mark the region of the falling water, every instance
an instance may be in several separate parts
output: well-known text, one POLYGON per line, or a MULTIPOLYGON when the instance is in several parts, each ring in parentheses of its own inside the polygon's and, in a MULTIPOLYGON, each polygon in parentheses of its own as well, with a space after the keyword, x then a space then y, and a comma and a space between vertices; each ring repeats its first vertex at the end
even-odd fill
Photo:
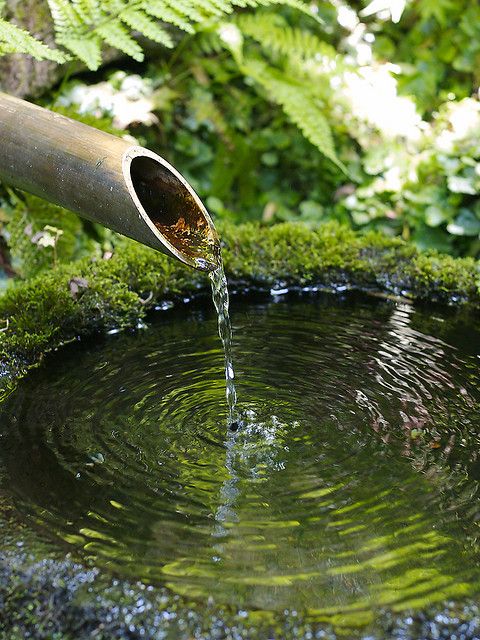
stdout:
POLYGON ((228 424, 230 425, 234 422, 235 412, 235 407, 237 399, 234 378, 234 372, 232 360, 232 332, 229 314, 229 296, 226 278, 222 261, 220 257, 217 269, 210 271, 209 275, 211 282, 213 302, 217 313, 218 323, 218 333, 223 345, 225 362, 226 395, 228 410, 228 424))
POLYGON ((228 410, 228 426, 234 424, 236 397, 231 349, 232 333, 229 315, 229 297, 226 278, 218 238, 209 226, 204 218, 195 218, 193 222, 189 218, 188 213, 177 218, 174 224, 167 224, 163 221, 156 221, 155 225, 162 235, 178 249, 193 260, 197 268, 203 271, 208 271, 211 282, 212 296, 218 319, 218 332, 223 345, 225 361, 226 395, 228 410))

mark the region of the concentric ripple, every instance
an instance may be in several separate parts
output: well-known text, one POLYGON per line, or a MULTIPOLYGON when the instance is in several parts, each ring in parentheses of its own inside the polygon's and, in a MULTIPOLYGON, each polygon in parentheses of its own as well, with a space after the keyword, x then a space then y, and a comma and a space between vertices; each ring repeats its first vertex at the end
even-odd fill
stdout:
POLYGON ((242 431, 227 435, 222 355, 213 313, 199 309, 166 312, 146 331, 134 336, 113 336, 101 345, 74 347, 53 356, 18 388, 1 409, 0 463, 6 487, 22 516, 47 536, 121 575, 163 585, 190 597, 261 610, 307 609, 314 618, 360 625, 377 606, 400 610, 477 593, 480 578, 477 495, 480 389, 477 376, 480 334, 469 324, 468 343, 461 344, 465 331, 455 333, 461 320, 429 315, 404 303, 321 298, 263 303, 233 303, 234 347, 239 403, 245 422, 242 431))

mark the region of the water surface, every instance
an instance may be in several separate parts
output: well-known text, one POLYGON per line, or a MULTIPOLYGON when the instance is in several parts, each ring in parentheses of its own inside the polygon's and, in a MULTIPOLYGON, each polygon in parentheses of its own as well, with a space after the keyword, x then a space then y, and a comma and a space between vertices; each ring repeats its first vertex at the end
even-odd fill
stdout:
POLYGON ((101 344, 74 346, 53 355, 21 385, 2 407, 0 431, 0 466, 7 490, 23 518, 48 538, 120 575, 166 586, 190 597, 264 611, 307 610, 312 618, 354 627, 368 622, 379 606, 400 610, 478 594, 480 582, 478 476, 480 386, 478 382, 480 335, 472 321, 434 311, 416 310, 409 304, 352 298, 320 297, 233 302, 234 348, 239 406, 245 417, 245 428, 228 434, 222 347, 217 337, 215 312, 198 307, 160 313, 149 330, 133 335, 112 336, 101 344))

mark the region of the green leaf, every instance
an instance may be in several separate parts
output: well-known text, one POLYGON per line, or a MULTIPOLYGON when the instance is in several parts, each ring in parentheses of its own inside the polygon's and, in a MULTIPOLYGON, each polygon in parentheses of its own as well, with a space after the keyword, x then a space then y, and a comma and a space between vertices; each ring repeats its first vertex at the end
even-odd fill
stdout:
POLYGON ((50 11, 54 22, 55 30, 57 34, 67 33, 71 34, 84 30, 85 22, 85 17, 82 19, 78 14, 73 4, 70 3, 69 0, 47 0, 50 11))
POLYGON ((240 7, 249 7, 253 8, 266 7, 277 5, 289 6, 304 14, 321 24, 324 22, 316 13, 312 8, 315 5, 297 0, 235 0, 231 3, 240 7))
POLYGON ((101 3, 98 2, 98 0, 71 0, 72 5, 82 22, 90 24, 99 22, 102 18, 102 12, 101 3))
POLYGON ((321 205, 314 201, 309 200, 305 200, 300 203, 299 208, 302 220, 313 221, 319 221, 324 214, 324 209, 321 205))
POLYGON ((101 51, 101 39, 97 36, 93 35, 93 36, 81 39, 69 38, 62 44, 67 48, 91 70, 95 70, 99 68, 102 60, 101 51))
POLYGON ((233 9, 232 2, 228 1, 217 0, 196 0, 195 5, 207 16, 219 16, 226 13, 231 13, 233 9))
POLYGON ((464 194, 477 195, 477 190, 473 184, 473 180, 466 177, 454 175, 448 177, 447 181, 449 190, 453 193, 460 193, 464 194))
MULTIPOLYGON (((47 0, 54 24, 57 42, 93 70, 97 69, 101 62, 101 49, 103 42, 122 51, 136 60, 141 61, 144 57, 142 49, 133 37, 130 31, 138 32, 150 39, 169 47, 173 47, 173 40, 169 32, 153 18, 173 25, 186 32, 193 33, 197 24, 208 23, 212 20, 231 13, 238 7, 263 7, 277 5, 284 5, 294 7, 314 18, 315 17, 307 4, 298 0, 132 0, 128 2, 124 0, 47 0)), ((15 51, 29 54, 39 59, 48 59, 63 63, 69 58, 68 54, 50 48, 19 28, 0 19, 0 54, 15 51)), ((0 0, 0 11, 5 5, 5 0, 0 0)))
POLYGON ((418 10, 421 16, 424 20, 428 20, 431 17, 435 18, 441 25, 445 24, 447 14, 451 9, 455 8, 455 3, 450 0, 423 0, 419 3, 418 10))
POLYGON ((95 32, 100 36, 111 46, 123 52, 138 61, 143 61, 144 57, 143 51, 139 44, 132 38, 124 27, 118 22, 112 21, 100 26, 95 32))
POLYGON ((260 14, 244 14, 235 18, 235 23, 244 35, 251 37, 259 43, 265 51, 289 56, 296 56, 302 59, 310 59, 318 57, 326 57, 334 59, 337 55, 335 49, 323 41, 314 34, 308 31, 279 24, 276 24, 276 16, 271 13, 264 13, 260 14))
POLYGON ((30 55, 38 60, 50 60, 59 63, 63 63, 68 59, 66 55, 59 50, 53 49, 32 36, 25 30, 20 28, 15 25, 0 18, 0 53, 22 53, 30 55))
POLYGON ((264 88, 269 98, 280 105, 291 120, 302 132, 307 139, 324 155, 346 173, 346 169, 337 157, 329 124, 322 110, 318 105, 316 100, 305 85, 278 73, 257 60, 250 60, 244 62, 241 68, 245 75, 250 76, 264 88))
POLYGON ((448 218, 450 212, 444 209, 434 205, 430 205, 425 211, 425 220, 426 224, 430 227, 436 227, 440 225, 445 222, 448 218))
POLYGON ((195 30, 185 14, 173 6, 170 8, 164 0, 157 0, 147 4, 144 8, 144 11, 148 14, 166 23, 171 24, 188 33, 194 33, 195 30))
POLYGON ((139 32, 151 40, 164 45, 169 48, 173 48, 173 40, 166 30, 145 13, 137 9, 129 9, 122 12, 121 17, 122 21, 135 30, 139 32))
MULTIPOLYGON (((166 7, 174 11, 177 11, 181 14, 187 19, 193 22, 202 22, 203 18, 202 14, 196 9, 195 3, 189 0, 163 0, 166 7)), ((153 2, 151 7, 153 7, 158 3, 153 2)))
POLYGON ((480 235, 480 221, 471 210, 462 208, 458 217, 451 223, 447 227, 448 232, 453 235, 464 236, 476 236, 480 235))

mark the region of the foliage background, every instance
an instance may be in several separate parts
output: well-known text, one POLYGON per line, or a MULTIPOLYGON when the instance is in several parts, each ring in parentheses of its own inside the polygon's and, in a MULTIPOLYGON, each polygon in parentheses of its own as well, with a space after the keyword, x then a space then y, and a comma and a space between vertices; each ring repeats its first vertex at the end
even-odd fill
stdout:
MULTIPOLYGON (((389 235, 398 235, 422 248, 434 248, 456 255, 480 255, 480 105, 478 94, 480 59, 480 6, 463 0, 387 0, 301 3, 296 0, 223 1, 156 0, 152 1, 48 0, 56 42, 48 47, 6 21, 0 21, 0 52, 18 51, 64 63, 63 82, 40 99, 41 104, 121 135, 130 135, 164 156, 187 177, 216 218, 234 221, 259 220, 266 224, 299 219, 312 226, 334 219, 358 229, 377 229, 389 235), (114 45, 128 55, 116 64, 100 68, 102 49, 114 45), (141 33, 161 45, 153 54, 144 54, 141 33), (78 59, 91 70, 78 75, 78 59)), ((102 255, 113 250, 119 238, 102 228, 4 187, 0 194, 1 249, 3 265, 26 277, 80 255, 102 255)))

